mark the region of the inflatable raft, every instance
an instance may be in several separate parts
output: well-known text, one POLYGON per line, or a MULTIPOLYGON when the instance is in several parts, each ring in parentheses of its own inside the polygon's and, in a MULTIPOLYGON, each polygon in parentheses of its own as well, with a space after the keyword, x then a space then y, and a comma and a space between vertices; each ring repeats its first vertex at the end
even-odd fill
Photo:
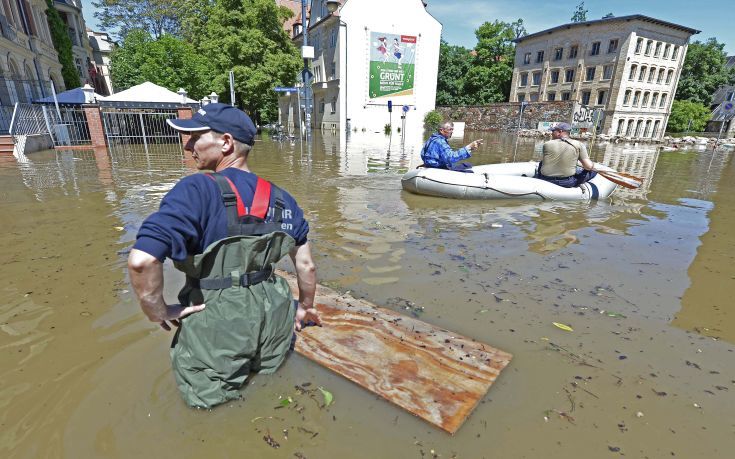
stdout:
MULTIPOLYGON (((402 178, 402 186, 404 190, 417 194, 460 199, 511 199, 515 198, 553 200, 593 200, 607 198, 615 191, 617 185, 599 174, 588 182, 574 188, 565 188, 534 177, 538 162, 519 162, 473 166, 473 173, 465 173, 433 168, 420 168, 409 171, 402 178)), ((604 165, 595 164, 596 168, 602 170, 607 169, 604 165)))

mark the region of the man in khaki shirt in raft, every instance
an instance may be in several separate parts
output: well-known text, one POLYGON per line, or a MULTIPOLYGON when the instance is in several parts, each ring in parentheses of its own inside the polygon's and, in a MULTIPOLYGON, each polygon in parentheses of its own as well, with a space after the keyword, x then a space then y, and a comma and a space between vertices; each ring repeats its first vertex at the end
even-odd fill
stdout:
POLYGON ((585 145, 579 141, 569 138, 570 127, 569 123, 559 123, 552 127, 552 140, 545 142, 543 146, 543 156, 536 177, 566 188, 578 186, 592 179, 597 175, 593 163, 589 158, 585 145), (581 163, 582 167, 577 167, 577 160, 581 163))

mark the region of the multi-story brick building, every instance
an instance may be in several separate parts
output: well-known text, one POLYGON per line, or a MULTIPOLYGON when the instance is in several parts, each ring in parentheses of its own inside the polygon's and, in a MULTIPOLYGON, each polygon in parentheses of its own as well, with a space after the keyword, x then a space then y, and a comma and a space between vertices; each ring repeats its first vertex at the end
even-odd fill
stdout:
POLYGON ((521 102, 572 100, 583 106, 602 111, 603 117, 598 126, 601 133, 639 138, 661 139, 665 131, 690 36, 700 31, 642 15, 631 15, 562 25, 518 38, 510 101, 521 102))

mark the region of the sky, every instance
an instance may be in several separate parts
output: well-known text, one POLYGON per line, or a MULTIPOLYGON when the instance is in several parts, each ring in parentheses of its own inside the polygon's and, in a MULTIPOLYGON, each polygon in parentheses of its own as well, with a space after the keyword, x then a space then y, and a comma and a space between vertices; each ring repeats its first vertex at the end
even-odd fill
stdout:
MULTIPOLYGON (((451 44, 473 48, 476 43, 474 32, 483 22, 498 20, 509 22, 522 18, 528 32, 533 33, 569 22, 579 0, 561 1, 521 0, 426 0, 428 4, 428 11, 443 24, 443 38, 451 44)), ((732 0, 714 0, 704 1, 696 8, 689 6, 693 3, 689 0, 619 0, 613 1, 587 0, 585 4, 588 19, 598 19, 610 12, 617 16, 640 14, 700 30, 700 34, 693 36, 692 40, 704 41, 712 36, 725 45, 725 51, 730 55, 735 55, 735 10, 732 6, 732 0)), ((94 18, 92 0, 82 0, 84 17, 88 27, 99 31, 98 21, 94 18)))

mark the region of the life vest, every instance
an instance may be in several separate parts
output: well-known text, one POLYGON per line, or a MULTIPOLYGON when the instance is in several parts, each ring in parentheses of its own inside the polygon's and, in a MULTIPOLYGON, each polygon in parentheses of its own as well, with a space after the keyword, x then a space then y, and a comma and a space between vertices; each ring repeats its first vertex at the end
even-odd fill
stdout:
POLYGON ((285 280, 273 274, 273 266, 295 246, 294 238, 283 230, 284 191, 259 177, 252 203, 247 207, 234 184, 225 175, 214 173, 209 175, 218 185, 227 217, 227 237, 209 245, 204 251, 174 265, 186 274, 186 282, 179 294, 179 302, 183 305, 207 304, 205 309, 184 318, 174 337, 170 351, 174 375, 183 398, 192 407, 206 408, 241 397, 239 390, 251 372, 266 374, 274 372, 282 362, 289 349, 293 333, 293 322, 296 310, 290 288, 285 280), (274 196, 274 208, 269 207, 271 194, 274 196))

